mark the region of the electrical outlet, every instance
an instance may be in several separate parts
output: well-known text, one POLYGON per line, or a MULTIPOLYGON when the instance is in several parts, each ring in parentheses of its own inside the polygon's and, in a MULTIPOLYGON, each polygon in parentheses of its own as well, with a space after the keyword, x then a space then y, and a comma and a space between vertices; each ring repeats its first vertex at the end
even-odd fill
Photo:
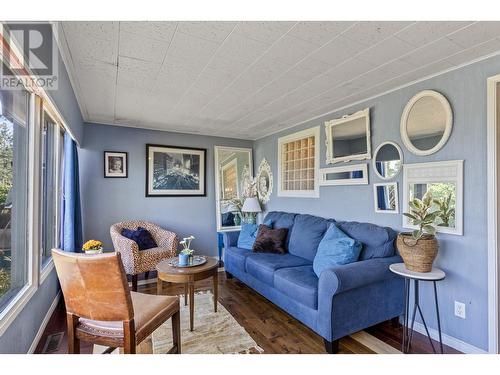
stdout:
POLYGON ((455 302, 455 316, 459 317, 463 319, 466 319, 466 305, 463 303, 456 301, 455 302))

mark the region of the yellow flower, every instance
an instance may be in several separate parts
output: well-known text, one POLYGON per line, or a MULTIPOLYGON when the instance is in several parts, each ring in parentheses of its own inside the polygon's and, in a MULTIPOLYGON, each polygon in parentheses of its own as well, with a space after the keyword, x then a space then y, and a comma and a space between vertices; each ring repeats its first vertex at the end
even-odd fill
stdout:
POLYGON ((89 240, 83 245, 83 249, 84 251, 91 250, 96 250, 101 249, 103 245, 101 241, 95 240, 89 240))

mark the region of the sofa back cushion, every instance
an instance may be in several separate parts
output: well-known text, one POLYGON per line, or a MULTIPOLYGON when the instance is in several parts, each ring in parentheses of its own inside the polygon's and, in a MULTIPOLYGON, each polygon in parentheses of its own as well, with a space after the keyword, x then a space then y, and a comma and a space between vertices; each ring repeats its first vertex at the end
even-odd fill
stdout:
POLYGON ((290 241, 291 231, 294 224, 294 219, 297 214, 275 211, 270 211, 266 216, 264 220, 265 223, 268 224, 270 223, 272 228, 277 229, 284 228, 288 229, 288 231, 285 244, 287 249, 288 249, 290 241))
POLYGON ((295 221, 290 236, 290 240, 288 250, 291 254, 313 261, 317 251, 318 246, 329 226, 334 221, 331 219, 326 219, 321 217, 305 214, 299 214, 295 216, 295 221))
POLYGON ((337 222, 338 229, 340 229, 350 237, 362 243, 363 247, 360 255, 359 260, 365 260, 375 258, 381 258, 393 256, 395 254, 394 241, 396 237, 396 232, 390 228, 386 227, 382 227, 374 224, 368 223, 350 222, 344 221, 342 222, 337 222))

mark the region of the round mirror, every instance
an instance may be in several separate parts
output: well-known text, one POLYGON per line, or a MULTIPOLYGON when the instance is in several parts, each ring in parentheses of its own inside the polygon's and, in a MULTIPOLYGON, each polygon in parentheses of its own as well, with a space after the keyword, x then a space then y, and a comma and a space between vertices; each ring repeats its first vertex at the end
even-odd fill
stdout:
POLYGON ((417 155, 429 155, 436 152, 442 148, 448 139, 451 133, 452 123, 452 112, 451 107, 447 99, 442 94, 428 89, 417 94, 409 101, 404 110, 401 120, 401 135, 403 142, 410 152, 417 155))
POLYGON ((400 171, 403 163, 403 159, 402 152, 400 148, 396 143, 392 142, 385 142, 380 144, 375 151, 373 161, 373 166, 374 170, 378 177, 385 180, 391 179, 395 177, 400 171))

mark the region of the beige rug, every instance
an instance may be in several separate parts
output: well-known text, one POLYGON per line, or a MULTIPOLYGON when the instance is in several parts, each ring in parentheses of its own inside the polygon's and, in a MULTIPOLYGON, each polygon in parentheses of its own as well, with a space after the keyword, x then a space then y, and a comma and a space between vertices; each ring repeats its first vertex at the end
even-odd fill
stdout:
MULTIPOLYGON (((189 331, 189 306, 184 306, 183 294, 180 296, 181 300, 181 344, 182 354, 220 354, 243 353, 262 353, 263 351, 245 330, 223 306, 218 302, 217 313, 213 312, 213 296, 211 292, 197 292, 195 298, 194 331, 189 331)), ((152 334, 151 338, 144 340, 137 349, 137 353, 151 353, 151 347, 154 354, 166 353, 172 346, 172 325, 170 319, 152 334)), ((102 346, 94 345, 93 353, 102 353, 106 348, 102 346)), ((114 354, 119 352, 115 350, 114 354)))

